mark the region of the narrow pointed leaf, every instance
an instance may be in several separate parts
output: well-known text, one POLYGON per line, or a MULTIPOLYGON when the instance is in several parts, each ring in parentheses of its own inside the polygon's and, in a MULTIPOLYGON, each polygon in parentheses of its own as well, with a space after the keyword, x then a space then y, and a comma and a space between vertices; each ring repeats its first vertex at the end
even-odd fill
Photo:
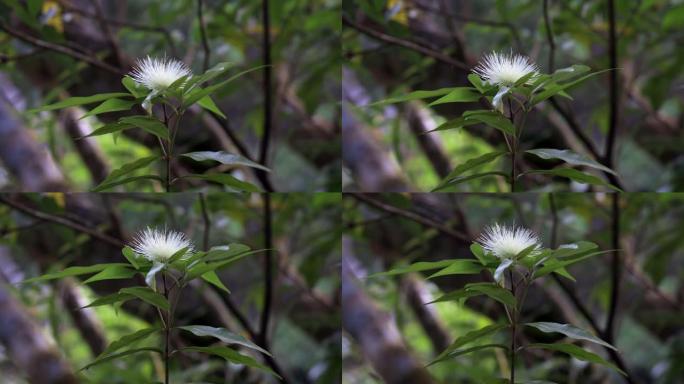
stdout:
POLYGON ((226 117, 224 113, 220 110, 213 100, 209 95, 207 95, 199 100, 197 103, 199 106, 207 110, 212 112, 217 115, 225 119, 226 119, 226 117))
POLYGON ((497 332, 503 329, 509 327, 504 324, 493 324, 477 330, 469 332, 462 336, 458 338, 437 357, 438 360, 448 355, 452 352, 469 343, 487 336, 497 332))
POLYGON ((197 336, 203 337, 204 336, 208 336, 216 338, 227 344, 234 344, 241 345, 245 347, 253 349, 270 356, 270 353, 244 337, 238 334, 233 333, 224 328, 219 328, 200 325, 192 325, 188 326, 177 327, 179 328, 192 333, 197 336))
POLYGON ((543 174, 562 177, 570 179, 579 183, 603 186, 619 192, 621 190, 598 177, 570 168, 555 168, 550 170, 534 170, 525 172, 524 174, 543 174))
POLYGON ((155 118, 148 116, 130 116, 128 117, 124 117, 119 120, 121 123, 133 125, 142 129, 149 133, 166 140, 170 139, 167 127, 160 121, 155 118))
POLYGON ((227 347, 188 347, 183 350, 190 350, 219 356, 233 363, 240 364, 255 368, 269 373, 277 377, 280 377, 268 367, 258 362, 250 356, 243 355, 232 349, 227 347))
POLYGON ((113 353, 136 342, 140 341, 161 330, 155 326, 151 328, 147 328, 137 331, 132 334, 126 335, 115 341, 110 344, 100 355, 104 357, 113 353))
POLYGON ((468 259, 457 259, 455 260, 450 260, 451 262, 448 266, 433 274, 429 276, 430 279, 435 277, 451 275, 470 274, 476 274, 480 272, 484 267, 476 260, 468 259))
POLYGON ((593 335, 587 331, 569 324, 564 324, 549 322, 537 322, 533 323, 527 323, 526 325, 547 333, 561 333, 568 337, 575 339, 588 341, 599 344, 606 347, 618 351, 615 347, 608 343, 593 335))
POLYGON ((515 307, 517 305, 515 297, 513 296, 511 292, 497 285, 489 283, 481 283, 477 284, 469 284, 465 287, 467 291, 472 291, 479 292, 492 298, 493 299, 498 301, 503 304, 511 307, 515 307))
POLYGON ((481 96, 474 88, 466 87, 458 87, 452 89, 449 93, 428 105, 431 106, 448 103, 463 102, 471 102, 478 101, 481 96))
POLYGON ((250 160, 242 156, 222 151, 202 151, 198 152, 194 152, 183 154, 182 156, 188 157, 196 161, 202 161, 209 160, 218 162, 227 165, 246 166, 259 169, 270 172, 270 169, 260 164, 250 160))
POLYGON ((558 159, 570 164, 595 168, 610 173, 617 175, 613 170, 600 164, 593 160, 569 150, 547 149, 537 149, 527 150, 526 152, 537 156, 543 159, 558 159))
POLYGON ((449 184, 453 180, 464 173, 470 170, 491 162, 495 160, 499 157, 507 153, 503 151, 494 151, 472 159, 467 160, 466 162, 459 165, 447 175, 439 185, 435 188, 436 190, 440 189, 449 184))
POLYGON ((130 110, 135 103, 135 100, 124 100, 116 98, 112 98, 105 101, 93 109, 81 116, 79 120, 83 119, 87 117, 105 113, 119 111, 130 110))
POLYGON ((194 174, 185 176, 187 178, 196 178, 221 184, 230 188, 236 191, 253 192, 261 192, 261 189, 255 185, 245 181, 240 180, 229 174, 204 174, 200 175, 194 174))
POLYGON ((131 287, 127 288, 124 288, 119 291, 120 293, 132 295, 148 303, 164 310, 168 311, 170 307, 168 302, 166 298, 160 294, 154 291, 147 287, 131 287))
POLYGON ((481 350, 491 348, 500 348, 506 350, 509 348, 502 344, 483 344, 485 345, 480 345, 468 348, 456 350, 441 358, 432 361, 426 366, 428 367, 437 363, 462 355, 481 350))
POLYGON ((158 348, 147 347, 143 348, 139 348, 128 350, 121 352, 104 356, 100 356, 95 360, 87 365, 78 370, 79 372, 87 369, 93 366, 114 360, 120 359, 125 356, 142 352, 155 352, 161 354, 163 353, 158 348))
POLYGON ((100 192, 112 188, 116 186, 138 181, 143 180, 155 180, 161 182, 165 182, 162 178, 156 175, 144 175, 140 176, 137 176, 115 180, 105 184, 105 183, 101 184, 92 190, 94 192, 100 192))
POLYGON ((130 266, 126 265, 113 265, 106 268, 100 272, 93 276, 83 282, 84 284, 88 284, 94 282, 105 280, 127 279, 132 277, 138 272, 130 268, 130 266))
POLYGON ((418 272, 437 269, 441 269, 446 267, 451 264, 454 260, 439 260, 441 261, 429 262, 418 262, 405 266, 394 268, 389 271, 372 274, 367 277, 372 278, 384 276, 390 276, 404 274, 414 272, 418 272))
POLYGON ((69 267, 61 271, 57 272, 50 273, 23 281, 23 283, 29 283, 46 281, 50 280, 59 279, 66 277, 77 276, 86 274, 90 274, 97 273, 107 268, 114 266, 120 266, 124 267, 128 264, 120 263, 110 263, 108 264, 97 264, 89 266, 77 266, 69 267))
POLYGON ((422 99, 439 97, 449 93, 454 89, 452 88, 441 88, 443 89, 431 90, 422 90, 414 91, 404 95, 400 96, 393 97, 386 99, 377 101, 367 105, 368 107, 379 106, 383 106, 391 104, 404 102, 414 100, 418 100, 422 99))
POLYGON ((52 104, 29 110, 27 113, 60 109, 75 106, 95 103, 98 102, 113 98, 124 97, 130 97, 131 95, 127 93, 104 93, 90 96, 82 97, 71 97, 59 102, 52 104))
POLYGON ((620 370, 619 368, 603 359, 602 357, 572 344, 562 343, 549 344, 541 343, 535 343, 526 346, 525 348, 540 348, 549 350, 562 352, 580 360, 605 366, 617 371, 624 375, 626 375, 624 371, 620 370))

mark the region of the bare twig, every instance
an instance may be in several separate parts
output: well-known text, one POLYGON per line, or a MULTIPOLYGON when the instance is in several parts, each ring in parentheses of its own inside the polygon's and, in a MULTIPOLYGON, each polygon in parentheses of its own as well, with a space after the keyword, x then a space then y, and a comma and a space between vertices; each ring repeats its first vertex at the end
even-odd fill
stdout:
POLYGON ((197 14, 200 32, 201 40, 204 52, 203 67, 203 71, 206 71, 209 67, 211 50, 207 39, 207 35, 206 28, 203 15, 203 0, 197 0, 197 14))
POLYGON ((264 207, 263 216, 263 230, 265 254, 264 259, 264 290, 263 307, 260 319, 259 333, 259 340, 261 345, 265 347, 269 346, 268 337, 268 330, 272 309, 273 287, 273 253, 272 249, 273 245, 272 217, 271 196, 267 193, 262 194, 264 207))
POLYGON ((366 194, 354 193, 347 194, 358 200, 380 209, 386 212, 404 217, 430 227, 434 228, 443 233, 459 240, 468 242, 472 240, 460 232, 445 226, 430 219, 413 212, 404 210, 381 202, 373 198, 366 194))
MULTIPOLYGON (((269 148, 272 132, 273 119, 272 84, 272 71, 270 18, 269 3, 270 0, 262 0, 262 17, 263 29, 262 42, 263 64, 265 65, 263 73, 263 81, 262 88, 264 100, 263 110, 264 114, 264 127, 260 144, 259 161, 263 165, 267 166, 269 148)), ((262 177, 266 177, 266 172, 261 169, 256 172, 262 174, 262 177)), ((266 184, 264 186, 267 192, 271 192, 266 184)))
POLYGON ((458 61, 443 53, 435 50, 431 48, 425 47, 414 42, 392 36, 360 24, 352 20, 347 16, 343 14, 343 24, 355 29, 360 32, 381 41, 413 50, 450 65, 466 70, 470 70, 470 67, 465 63, 458 61))
POLYGON ((4 23, 0 22, 0 28, 9 34, 32 45, 66 55, 79 60, 83 61, 101 69, 120 75, 124 75, 123 71, 94 57, 83 54, 65 46, 51 43, 34 37, 14 29, 4 23))

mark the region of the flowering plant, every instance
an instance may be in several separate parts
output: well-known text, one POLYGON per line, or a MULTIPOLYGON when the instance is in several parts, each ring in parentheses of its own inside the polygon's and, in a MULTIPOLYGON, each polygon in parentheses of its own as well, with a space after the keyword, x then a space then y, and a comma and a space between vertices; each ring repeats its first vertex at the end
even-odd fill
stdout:
POLYGON ((562 245, 556 249, 543 248, 537 235, 526 228, 495 224, 486 228, 478 239, 470 247, 474 259, 459 259, 430 262, 419 262, 374 275, 371 277, 396 275, 414 272, 437 270, 428 277, 485 273, 492 278, 488 281, 467 284, 462 288, 445 294, 428 304, 450 301, 464 302, 470 298, 478 296, 486 296, 502 304, 507 322, 493 324, 460 336, 436 357, 429 365, 443 362, 456 357, 489 348, 499 348, 508 352, 510 369, 507 383, 517 383, 515 370, 516 355, 523 350, 540 349, 564 353, 580 360, 605 366, 624 374, 620 369, 598 355, 570 342, 518 344, 522 327, 529 327, 545 333, 560 333, 572 340, 594 343, 616 351, 615 347, 586 331, 573 325, 550 322, 539 322, 523 323, 521 317, 523 307, 529 289, 535 280, 554 273, 574 281, 574 277, 565 269, 571 265, 603 253, 595 243, 582 241, 571 244, 562 245), (509 343, 489 342, 476 343, 499 333, 504 330, 510 330, 509 343))
POLYGON ((429 106, 451 103, 475 102, 480 101, 488 108, 467 111, 457 118, 444 123, 429 132, 457 129, 478 124, 482 124, 500 131, 506 144, 507 151, 494 151, 466 161, 459 165, 443 179, 433 191, 444 190, 473 179, 495 176, 503 177, 509 184, 511 191, 517 191, 516 182, 525 175, 541 174, 566 178, 579 183, 597 185, 616 190, 619 189, 599 177, 570 167, 557 167, 552 169, 519 171, 519 158, 523 152, 544 159, 560 160, 571 166, 589 167, 607 174, 616 175, 613 170, 587 157, 571 151, 545 148, 522 150, 520 144, 527 116, 538 104, 554 96, 572 99, 567 90, 604 71, 590 72, 590 68, 584 65, 577 65, 557 70, 551 74, 543 74, 529 58, 521 55, 492 52, 486 56, 473 70, 468 79, 472 86, 415 91, 408 94, 383 100, 370 104, 376 106, 421 99, 435 99, 429 106), (509 170, 478 173, 468 173, 505 155, 509 157, 509 170))
POLYGON ((160 324, 145 328, 111 343, 95 360, 85 366, 81 370, 134 354, 149 352, 159 353, 164 363, 164 384, 170 383, 170 360, 178 353, 201 353, 219 356, 232 363, 245 365, 278 376, 267 366, 227 345, 243 347, 270 356, 269 352, 241 335, 230 332, 226 329, 200 325, 175 325, 174 315, 181 292, 192 280, 201 279, 225 292, 230 293, 228 289, 221 281, 216 272, 245 257, 262 251, 252 250, 244 244, 233 244, 215 247, 206 252, 195 250, 192 242, 181 232, 148 228, 137 233, 130 245, 121 250, 128 263, 111 263, 69 267, 61 271, 29 279, 23 283, 43 282, 67 277, 93 275, 82 282, 86 284, 107 280, 133 279, 139 275, 147 285, 122 288, 117 292, 97 299, 83 308, 107 305, 120 306, 127 301, 138 299, 157 309, 160 324), (177 331, 188 332, 200 337, 212 337, 224 345, 200 346, 185 346, 175 349, 170 335, 177 331), (136 347, 135 345, 160 332, 164 336, 163 348, 151 347, 136 347))
MULTIPOLYGON (((138 128, 158 138, 161 154, 138 159, 111 172, 108 177, 97 186, 93 191, 104 191, 119 185, 141 180, 156 180, 163 183, 167 192, 171 190, 172 184, 181 178, 197 178, 221 184, 233 191, 258 192, 259 188, 252 184, 225 173, 191 174, 173 178, 172 163, 176 157, 174 150, 180 122, 187 110, 194 104, 225 119, 226 117, 217 106, 211 96, 237 78, 250 72, 264 68, 260 66, 243 71, 215 84, 204 86, 209 82, 223 75, 232 67, 230 63, 221 62, 200 75, 194 75, 184 63, 170 58, 147 58, 138 61, 130 74, 123 77, 122 83, 127 92, 104 93, 85 97, 71 97, 56 103, 37 108, 31 111, 46 111, 97 103, 101 103, 80 118, 114 112, 127 111, 140 105, 146 114, 122 117, 115 122, 102 125, 85 137, 113 134, 115 141, 118 134, 129 129, 138 128), (164 176, 151 174, 130 177, 133 172, 161 161, 165 162, 165 171, 159 173, 164 176)), ((270 171, 266 167, 241 156, 223 151, 199 151, 180 155, 196 161, 213 161, 229 166, 245 166, 270 171)))

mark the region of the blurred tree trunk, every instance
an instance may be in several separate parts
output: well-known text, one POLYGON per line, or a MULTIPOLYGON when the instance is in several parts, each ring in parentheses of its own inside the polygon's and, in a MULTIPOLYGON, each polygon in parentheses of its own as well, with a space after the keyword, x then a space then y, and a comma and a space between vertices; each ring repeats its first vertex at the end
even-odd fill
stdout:
POLYGON ((61 356, 41 332, 40 328, 35 322, 24 307, 12 296, 4 283, 0 283, 0 341, 5 347, 9 357, 26 375, 31 383, 38 384, 77 384, 78 380, 61 356))
POLYGON ((343 327, 359 344, 369 362, 387 384, 430 384, 434 382, 427 370, 422 365, 408 350, 390 314, 382 311, 367 297, 354 273, 352 264, 354 257, 348 238, 343 238, 342 291, 343 327))

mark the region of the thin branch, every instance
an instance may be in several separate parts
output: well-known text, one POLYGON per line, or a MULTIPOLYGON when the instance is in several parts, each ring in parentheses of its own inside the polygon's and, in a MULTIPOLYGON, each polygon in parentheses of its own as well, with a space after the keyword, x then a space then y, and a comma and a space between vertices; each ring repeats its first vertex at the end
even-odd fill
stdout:
POLYGON ((203 250, 208 252, 209 246, 210 232, 211 224, 211 220, 207 210, 206 204, 205 197, 204 193, 200 192, 199 194, 199 198, 202 215, 204 225, 203 236, 203 250))
POLYGON ((615 320, 619 298, 619 292, 622 269, 621 264, 619 247, 620 231, 620 219, 619 194, 613 193, 611 196, 612 209, 611 216, 611 239, 612 243, 611 280, 611 293, 607 318, 604 330, 604 336, 608 342, 613 342, 615 330, 615 320))
POLYGON ((40 48, 46 49, 69 56, 76 59, 86 62, 101 69, 120 75, 125 74, 121 70, 96 58, 86 55, 64 46, 47 42, 13 29, 4 23, 0 22, 0 28, 9 34, 25 42, 40 48))
POLYGON ((394 206, 383 203, 364 194, 354 193, 350 193, 349 196, 389 213, 390 213, 404 217, 430 227, 434 228, 443 233, 462 241, 470 242, 472 240, 462 233, 453 229, 452 229, 430 219, 410 211, 403 210, 394 206))
POLYGON ((343 14, 343 24, 371 37, 384 42, 413 50, 450 65, 466 70, 470 70, 470 67, 465 63, 458 61, 443 53, 435 50, 404 39, 389 35, 371 28, 362 25, 352 20, 347 16, 343 14))
POLYGON ((51 222, 62 225, 67 227, 87 234, 92 237, 117 247, 122 247, 125 245, 123 241, 99 232, 83 225, 73 222, 62 217, 56 216, 39 211, 11 199, 6 196, 0 195, 0 202, 10 207, 37 219, 51 222))
POLYGON ((207 39, 207 35, 206 28, 203 16, 203 0, 197 0, 197 14, 200 32, 201 39, 204 52, 203 67, 203 71, 207 71, 209 67, 211 50, 207 39))
POLYGON ((171 51, 172 56, 177 57, 177 51, 171 35, 169 31, 162 27, 151 26, 128 21, 105 18, 78 8, 69 6, 63 2, 62 5, 67 11, 77 13, 83 16, 96 19, 100 22, 115 26, 124 27, 144 31, 159 33, 163 35, 167 42, 171 51))
POLYGON ((264 289, 263 308, 260 319, 259 334, 260 345, 268 347, 268 330, 272 309, 273 287, 273 254, 272 250, 273 244, 271 195, 267 193, 262 194, 264 207, 263 216, 263 230, 265 254, 264 257, 264 268, 263 272, 264 278, 264 289))
MULTIPOLYGON (((264 99, 263 111, 264 111, 263 121, 264 127, 260 144, 259 163, 267 165, 269 148, 272 132, 273 119, 272 84, 272 70, 270 16, 269 5, 270 0, 262 0, 262 18, 263 28, 262 43, 263 63, 264 65, 262 90, 264 99)), ((261 173, 265 178, 266 172, 260 169, 257 173, 261 173)), ((266 186, 264 186, 268 192, 272 192, 266 186)))
POLYGON ((555 70, 554 58, 555 60, 555 43, 551 24, 548 10, 548 6, 549 0, 543 0, 543 13, 544 17, 547 40, 549 45, 548 68, 549 74, 555 70))
MULTIPOLYGON (((608 133, 606 138, 604 164, 609 168, 613 168, 615 143, 616 142, 618 126, 618 114, 619 102, 618 97, 617 49, 616 26, 616 19, 615 0, 608 0, 609 37, 608 45, 609 45, 609 78, 609 120, 608 133)), ((608 174, 609 179, 616 185, 617 177, 611 174, 608 174)))

